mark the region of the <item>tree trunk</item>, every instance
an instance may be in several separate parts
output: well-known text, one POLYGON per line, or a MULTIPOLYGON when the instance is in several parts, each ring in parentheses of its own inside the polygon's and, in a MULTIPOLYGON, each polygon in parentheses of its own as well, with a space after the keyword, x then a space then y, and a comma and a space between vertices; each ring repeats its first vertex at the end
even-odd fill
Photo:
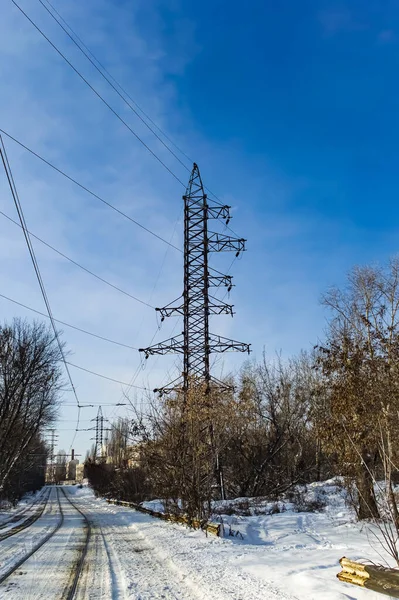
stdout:
POLYGON ((316 480, 317 482, 321 481, 321 442, 319 438, 317 436, 316 447, 316 480))
POLYGON ((364 454, 362 462, 360 466, 356 482, 359 499, 358 516, 359 520, 368 519, 380 518, 373 487, 373 480, 371 468, 371 460, 368 454, 364 454))

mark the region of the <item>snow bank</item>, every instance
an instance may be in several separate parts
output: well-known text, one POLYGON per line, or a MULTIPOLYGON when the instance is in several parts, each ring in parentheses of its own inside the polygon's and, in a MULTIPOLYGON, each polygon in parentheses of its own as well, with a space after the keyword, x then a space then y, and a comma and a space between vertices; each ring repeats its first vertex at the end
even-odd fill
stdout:
POLYGON ((299 598, 331 600, 351 599, 378 600, 381 595, 339 582, 335 577, 340 568, 338 562, 343 555, 355 560, 389 564, 394 566, 392 561, 375 540, 372 525, 356 522, 354 511, 346 505, 346 493, 342 487, 340 478, 299 487, 287 501, 271 502, 267 499, 251 498, 241 498, 231 501, 215 502, 215 519, 223 523, 225 540, 240 552, 237 561, 242 568, 258 578, 273 582, 299 598), (309 508, 318 508, 310 512, 309 508))
POLYGON ((154 499, 156 500, 141 502, 140 504, 145 508, 151 510, 155 512, 165 512, 165 508, 164 503, 163 501, 159 499, 154 499))

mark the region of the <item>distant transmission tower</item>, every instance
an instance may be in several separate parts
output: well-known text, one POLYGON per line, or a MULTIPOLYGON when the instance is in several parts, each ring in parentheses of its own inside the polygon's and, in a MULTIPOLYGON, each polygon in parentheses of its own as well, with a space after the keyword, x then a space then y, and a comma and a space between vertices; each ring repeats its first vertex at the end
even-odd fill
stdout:
POLYGON ((183 197, 184 203, 184 288, 182 304, 173 306, 174 302, 163 308, 157 308, 163 321, 166 316, 183 315, 184 325, 183 334, 147 348, 140 349, 148 359, 149 355, 175 353, 183 354, 183 375, 165 387, 154 390, 162 394, 182 390, 184 401, 187 401, 187 395, 191 385, 200 383, 205 385, 205 394, 209 394, 211 387, 227 389, 225 385, 210 375, 210 354, 235 350, 249 353, 251 345, 232 340, 209 332, 209 315, 233 314, 233 306, 220 301, 209 293, 209 287, 225 286, 229 292, 232 286, 232 277, 221 273, 209 267, 209 252, 235 251, 237 257, 245 248, 245 240, 241 238, 236 239, 226 235, 208 231, 208 223, 209 219, 222 219, 228 225, 230 219, 229 206, 210 204, 205 193, 198 166, 194 163, 186 193, 183 197))
POLYGON ((55 475, 55 449, 57 442, 58 434, 56 434, 55 429, 50 429, 47 434, 51 437, 47 441, 49 453, 48 457, 47 480, 54 483, 55 475))
POLYGON ((95 419, 96 425, 96 434, 95 438, 96 450, 96 458, 102 459, 103 455, 103 446, 104 424, 104 419, 101 406, 100 405, 95 419))

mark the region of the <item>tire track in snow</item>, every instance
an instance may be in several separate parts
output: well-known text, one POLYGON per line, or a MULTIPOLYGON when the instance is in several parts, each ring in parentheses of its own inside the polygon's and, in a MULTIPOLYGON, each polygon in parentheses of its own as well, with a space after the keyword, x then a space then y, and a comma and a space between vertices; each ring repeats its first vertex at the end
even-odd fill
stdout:
POLYGON ((155 600, 159 599, 166 600, 210 600, 211 596, 199 593, 187 583, 184 574, 174 570, 158 557, 151 544, 130 523, 126 524, 116 514, 117 520, 115 524, 115 513, 111 510, 104 509, 100 503, 80 500, 79 506, 85 511, 89 518, 100 524, 104 541, 111 563, 111 568, 117 588, 117 596, 112 596, 113 600, 155 600))
MULTIPOLYGON (((4 538, 0 546, 0 585, 52 536, 60 525, 62 521, 58 521, 54 527, 53 503, 54 505, 53 491, 51 489, 44 513, 31 527, 20 531, 11 538, 4 538)), ((59 503, 58 494, 56 494, 58 505, 59 503)))
MULTIPOLYGON (((4 529, 11 523, 15 523, 21 520, 22 516, 27 512, 32 509, 35 505, 43 499, 47 490, 43 487, 42 489, 34 500, 26 505, 25 507, 21 507, 14 512, 13 514, 8 517, 3 518, 3 515, 0 515, 0 530, 4 529)), ((48 490, 49 492, 52 490, 48 490)))
POLYGON ((66 500, 67 500, 74 510, 78 512, 83 518, 86 531, 86 536, 84 541, 84 545, 81 550, 81 554, 75 568, 75 572, 73 576, 72 584, 66 594, 66 600, 73 600, 75 597, 77 588, 82 571, 83 567, 86 557, 89 545, 91 536, 91 526, 86 516, 73 502, 67 495, 64 489, 61 488, 63 494, 66 500))
POLYGON ((18 567, 13 569, 14 573, 8 576, 1 587, 9 600, 18 600, 22 598, 32 600, 40 600, 44 598, 59 599, 71 597, 71 590, 75 579, 76 569, 83 550, 85 546, 84 523, 82 517, 56 489, 59 510, 51 515, 51 521, 53 525, 55 519, 61 515, 58 519, 57 526, 48 533, 39 545, 35 545, 29 553, 22 558, 22 562, 18 561, 18 567))
POLYGON ((125 600, 125 595, 121 583, 121 573, 116 558, 112 554, 103 531, 96 517, 87 505, 77 505, 76 499, 71 500, 67 491, 66 496, 69 501, 75 508, 81 512, 87 520, 91 529, 91 535, 88 541, 87 552, 82 565, 81 575, 78 581, 75 595, 73 596, 74 600, 125 600))
POLYGON ((235 563, 229 563, 229 542, 219 538, 204 538, 200 532, 188 531, 181 526, 173 524, 166 524, 131 510, 107 505, 95 501, 91 504, 104 514, 109 514, 108 521, 113 524, 107 532, 107 537, 114 538, 115 549, 120 556, 126 556, 129 545, 124 546, 120 533, 124 526, 131 530, 129 543, 131 547, 136 542, 140 559, 150 555, 152 565, 149 569, 139 560, 124 565, 129 586, 129 599, 142 600, 161 598, 173 599, 230 600, 258 600, 262 598, 281 600, 295 600, 294 596, 284 592, 274 584, 256 578, 242 569, 235 563), (152 579, 152 586, 143 587, 139 583, 143 575, 152 579), (164 590, 157 583, 161 573, 167 578, 164 590), (140 568, 142 573, 136 573, 135 567, 140 568), (167 582, 173 582, 169 587, 167 582))
POLYGON ((4 531, 0 531, 0 542, 28 528, 41 517, 47 505, 51 490, 49 492, 45 498, 41 494, 39 498, 17 516, 15 516, 0 526, 0 530, 6 530, 4 531), (30 515, 24 519, 23 516, 28 510, 32 510, 39 502, 39 500, 43 500, 42 504, 30 515), (16 525, 12 526, 11 523, 19 523, 16 525))

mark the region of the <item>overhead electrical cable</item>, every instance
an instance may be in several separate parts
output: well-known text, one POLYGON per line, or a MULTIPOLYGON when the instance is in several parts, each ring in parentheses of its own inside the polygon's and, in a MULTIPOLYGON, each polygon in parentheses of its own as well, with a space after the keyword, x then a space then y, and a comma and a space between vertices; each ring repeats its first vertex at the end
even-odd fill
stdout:
MULTIPOLYGON (((58 346, 60 353, 76 402, 78 410, 76 429, 79 429, 80 409, 80 404, 74 384, 69 370, 64 351, 53 316, 49 300, 37 261, 34 249, 26 223, 22 207, 11 169, 2 137, 0 135, 0 153, 9 186, 14 202, 21 224, 28 249, 39 285, 43 297, 58 346)), ((74 438, 71 445, 73 444, 74 438)))
POLYGON ((161 241, 172 247, 181 253, 184 251, 169 242, 164 238, 143 225, 94 192, 63 171, 21 142, 6 131, 0 128, 0 132, 20 146, 67 179, 92 196, 136 225, 145 231, 161 241))
MULTIPOLYGON (((138 348, 116 341, 83 329, 60 320, 53 317, 54 321, 72 329, 76 330, 80 332, 113 344, 130 349, 134 350, 138 350, 138 348)), ((9 301, 24 308, 41 316, 46 318, 50 318, 49 315, 39 311, 33 308, 0 293, 0 297, 9 301)))
MULTIPOLYGON (((61 28, 76 46, 83 54, 97 71, 118 95, 140 120, 153 134, 161 143, 173 156, 189 173, 191 170, 162 139, 131 104, 123 95, 112 82, 103 72, 85 50, 67 30, 60 21, 45 4, 42 0, 38 0, 43 7, 53 19, 61 28)), ((54 13, 56 12, 53 6, 54 13)), ((68 26, 71 31, 73 30, 68 26)))
POLYGON ((104 104, 132 134, 148 151, 172 176, 177 181, 185 188, 186 186, 183 182, 150 147, 145 142, 130 126, 119 114, 101 95, 79 71, 57 47, 19 5, 15 0, 10 0, 43 37, 63 59, 82 80, 104 104))
MULTIPOLYGON (((94 404, 80 404, 81 408, 89 408, 101 406, 120 406, 123 404, 119 403, 105 403, 101 402, 101 404, 98 403, 94 404)), ((74 404, 64 403, 63 402, 63 406, 75 406, 74 404)))
MULTIPOLYGON (((122 123, 160 164, 169 172, 172 177, 182 185, 186 190, 186 185, 144 141, 129 125, 89 82, 48 37, 19 5, 15 0, 11 1, 43 37, 92 91, 122 123)), ((59 25, 92 64, 100 73, 104 78, 140 119, 151 131, 156 137, 171 153, 186 170, 191 171, 163 141, 119 92, 109 80, 101 71, 79 45, 41 0, 39 1, 45 9, 59 25)), ((212 194, 216 203, 223 205, 223 202, 219 199, 217 195, 208 188, 204 188, 212 194)), ((187 158, 192 162, 193 162, 188 156, 187 158)), ((72 32, 72 28, 68 26, 72 32)), ((95 59, 99 64, 99 60, 95 59)), ((179 149, 180 152, 184 153, 179 149)))
MULTIPOLYGON (((45 0, 46 4, 50 6, 51 10, 44 4, 43 0, 39 0, 40 3, 51 16, 96 69, 129 107, 156 137, 171 153, 186 170, 190 171, 191 169, 181 161, 169 147, 137 112, 115 87, 119 88, 123 93, 154 127, 190 162, 190 167, 195 161, 186 154, 153 120, 139 105, 132 97, 114 77, 88 47, 55 7, 52 4, 49 0, 45 0), (72 35, 64 28, 60 21, 62 21, 72 34, 72 35), (105 72, 115 85, 114 86, 104 74, 105 72), (59 17, 59 21, 53 14, 54 12, 59 17), (88 52, 86 53, 81 46, 88 52), (92 58, 92 60, 87 54, 88 53, 92 58)), ((224 204, 216 194, 207 187, 205 188, 214 198, 220 205, 224 204)))
MULTIPOLYGON (((29 232, 30 235, 55 252, 73 264, 86 272, 102 282, 125 295, 142 304, 150 308, 155 309, 152 305, 136 297, 115 285, 111 283, 74 260, 69 257, 36 235, 31 232, 29 232)), ((22 227, 19 223, 0 210, 0 214, 16 225, 22 227)))
POLYGON ((116 383, 121 384, 125 386, 135 387, 135 388, 143 390, 148 390, 148 388, 140 386, 134 385, 129 384, 129 383, 118 380, 101 374, 80 366, 75 364, 68 361, 67 363, 68 365, 96 376, 116 383))
POLYGON ((87 51, 95 61, 110 78, 115 84, 155 128, 191 163, 194 162, 154 121, 139 105, 132 97, 113 76, 100 60, 93 53, 79 36, 60 13, 53 5, 52 3, 46 0, 46 3, 50 6, 52 10, 66 26, 80 43, 87 51))
MULTIPOLYGON (((57 418, 57 423, 60 422, 74 422, 74 419, 71 419, 57 418)), ((81 423, 87 422, 91 422, 91 419, 81 419, 81 423)))
MULTIPOLYGON (((162 260, 161 265, 154 283, 153 287, 149 296, 148 301, 150 303, 152 299, 155 290, 158 284, 160 277, 165 265, 166 259, 170 246, 167 246, 162 260)), ((140 362, 130 381, 129 385, 135 383, 140 372, 144 368, 143 365, 142 358, 140 358, 140 362)), ((170 243, 172 243, 177 227, 180 217, 184 209, 181 208, 178 215, 176 220, 174 226, 170 239, 170 243)), ((144 321, 144 317, 143 317, 138 328, 136 333, 135 338, 138 338, 142 328, 144 321)), ((152 338, 153 341, 160 328, 159 324, 152 338)), ((123 396, 127 397, 130 390, 129 388, 123 392, 123 396)))
POLYGON ((86 432, 92 430, 90 429, 78 429, 78 430, 70 428, 61 428, 63 429, 57 428, 57 431, 69 431, 86 432))

